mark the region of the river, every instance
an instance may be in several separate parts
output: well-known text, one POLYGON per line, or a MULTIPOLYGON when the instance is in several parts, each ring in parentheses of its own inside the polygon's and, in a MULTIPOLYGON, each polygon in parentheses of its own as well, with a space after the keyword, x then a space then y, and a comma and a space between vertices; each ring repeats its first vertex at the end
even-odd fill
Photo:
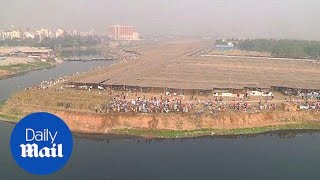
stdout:
MULTIPOLYGON (((74 149, 71 159, 64 169, 50 176, 33 176, 20 169, 11 156, 9 145, 10 137, 14 124, 0 122, 0 179, 21 179, 26 180, 49 179, 106 180, 161 180, 166 179, 171 180, 242 179, 276 180, 291 179, 318 179, 320 175, 320 133, 280 134, 268 134, 253 136, 243 136, 228 138, 208 137, 189 139, 165 140, 146 140, 137 138, 104 136, 96 137, 86 137, 75 136, 74 149)), ((111 62, 68 62, 51 69, 30 72, 21 76, 0 81, 0 96, 2 100, 6 99, 15 91, 38 83, 42 81, 77 72, 86 71, 95 67, 106 65, 111 62)))
MULTIPOLYGON (((282 138, 277 135, 259 135, 255 137, 251 137, 221 138, 213 137, 178 140, 152 140, 148 141, 140 139, 130 138, 105 137, 101 138, 83 138, 75 137, 74 150, 71 159, 64 169, 55 174, 46 177, 45 180, 64 179, 71 179, 84 180, 89 179, 100 180, 161 180, 165 179, 180 180, 231 179, 241 179, 278 180, 288 179, 292 180, 297 179, 318 179, 320 176, 320 134, 298 134, 297 136, 288 138, 282 138)), ((11 156, 9 149, 9 138, 14 125, 7 123, 0 122, 1 141, 0 152, 0 173, 1 179, 12 179, 35 180, 44 178, 31 175, 25 172, 17 166, 11 156)))
POLYGON ((70 75, 79 72, 83 72, 91 70, 94 68, 96 68, 111 64, 115 61, 102 61, 82 62, 78 61, 76 62, 64 62, 60 64, 58 64, 54 67, 49 69, 45 69, 34 71, 29 72, 22 75, 9 78, 8 79, 0 80, 0 102, 5 100, 8 99, 11 94, 26 87, 29 87, 33 85, 40 84, 41 81, 50 80, 50 78, 56 79, 60 77, 62 77, 66 75, 70 75))

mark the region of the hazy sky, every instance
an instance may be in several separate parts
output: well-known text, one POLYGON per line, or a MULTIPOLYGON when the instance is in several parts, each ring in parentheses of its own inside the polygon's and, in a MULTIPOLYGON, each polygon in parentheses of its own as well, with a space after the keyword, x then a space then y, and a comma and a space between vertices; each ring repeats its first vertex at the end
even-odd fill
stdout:
POLYGON ((0 25, 47 26, 61 26, 65 28, 69 28, 73 27, 85 30, 93 28, 100 32, 105 32, 107 26, 114 24, 129 24, 136 25, 142 34, 159 34, 204 35, 225 35, 239 37, 256 36, 263 37, 315 39, 320 40, 320 1, 314 0, 0 0, 0 25))

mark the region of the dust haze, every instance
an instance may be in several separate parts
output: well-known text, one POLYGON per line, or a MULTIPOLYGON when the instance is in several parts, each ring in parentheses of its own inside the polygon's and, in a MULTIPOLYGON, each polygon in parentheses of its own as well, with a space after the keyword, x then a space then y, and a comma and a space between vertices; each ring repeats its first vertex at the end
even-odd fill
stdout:
POLYGON ((57 26, 67 28, 76 28, 84 30, 94 28, 100 33, 105 33, 107 25, 118 24, 129 24, 136 25, 139 30, 142 34, 165 35, 200 35, 232 37, 271 38, 288 38, 320 40, 320 15, 319 10, 320 2, 312 0, 201 0, 27 0, 0 0, 0 27, 5 28, 9 26, 52 27, 57 26))

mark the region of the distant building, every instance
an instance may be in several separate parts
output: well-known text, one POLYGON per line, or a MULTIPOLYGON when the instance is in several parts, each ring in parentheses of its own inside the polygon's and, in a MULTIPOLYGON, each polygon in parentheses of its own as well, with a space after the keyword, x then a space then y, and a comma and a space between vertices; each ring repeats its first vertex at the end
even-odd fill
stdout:
POLYGON ((51 34, 51 31, 48 29, 41 29, 40 32, 41 36, 45 38, 49 38, 51 34))
POLYGON ((59 37, 64 37, 65 31, 61 29, 58 29, 55 34, 57 39, 59 37))
POLYGON ((80 34, 79 30, 73 29, 75 30, 71 30, 70 35, 73 36, 79 36, 80 34))
POLYGON ((0 50, 0 56, 7 57, 31 57, 44 58, 53 57, 53 51, 52 49, 44 48, 38 48, 23 46, 17 47, 1 47, 0 50))
POLYGON ((231 50, 235 50, 235 45, 231 42, 226 43, 228 44, 216 44, 215 47, 216 50, 227 51, 231 50))
POLYGON ((114 40, 126 40, 124 41, 138 40, 140 39, 135 26, 126 26, 116 25, 114 26, 110 26, 107 33, 108 37, 114 40))
POLYGON ((88 32, 89 36, 95 36, 96 34, 95 30, 91 30, 88 32))
POLYGON ((11 39, 21 39, 22 37, 22 32, 19 30, 15 31, 12 31, 11 34, 11 39))
POLYGON ((95 30, 89 30, 91 31, 82 32, 81 31, 79 35, 83 37, 96 36, 97 34, 95 30))
POLYGON ((24 38, 29 39, 34 39, 35 37, 35 35, 29 32, 24 32, 24 38))
POLYGON ((11 40, 30 39, 35 39, 41 42, 46 39, 64 38, 66 35, 73 36, 79 36, 86 37, 93 36, 97 36, 97 35, 96 31, 92 29, 92 30, 84 32, 82 32, 76 29, 66 31, 63 29, 52 30, 44 28, 38 29, 33 30, 32 32, 30 28, 26 28, 23 30, 18 29, 6 30, 0 30, 0 41, 11 40))
POLYGON ((1 41, 5 40, 5 36, 4 32, 0 32, 0 40, 3 40, 1 41))
POLYGON ((11 39, 9 40, 17 39, 21 39, 22 37, 22 32, 19 30, 16 30, 12 31, 6 31, 1 33, 1 40, 2 40, 11 39))

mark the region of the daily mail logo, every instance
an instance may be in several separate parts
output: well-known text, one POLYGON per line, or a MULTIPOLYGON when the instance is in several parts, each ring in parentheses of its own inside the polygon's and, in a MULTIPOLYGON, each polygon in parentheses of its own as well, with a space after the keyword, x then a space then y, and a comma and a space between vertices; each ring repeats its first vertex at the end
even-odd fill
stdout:
POLYGON ((38 158, 43 158, 47 157, 48 158, 52 157, 54 158, 58 157, 62 158, 63 156, 63 145, 54 143, 57 136, 58 132, 53 133, 48 129, 44 129, 42 133, 42 131, 36 131, 32 129, 28 128, 26 130, 26 142, 34 142, 32 141, 41 142, 51 142, 52 146, 50 147, 44 147, 40 149, 39 150, 39 146, 35 143, 31 144, 30 143, 26 144, 22 144, 20 145, 21 149, 21 157, 38 158))
POLYGON ((71 132, 67 125, 58 117, 52 114, 46 113, 34 113, 27 116, 20 121, 19 122, 14 129, 11 136, 10 147, 11 145, 11 152, 14 158, 20 167, 32 174, 45 175, 53 173, 63 168, 68 161, 71 155, 73 147, 73 140, 71 132))

